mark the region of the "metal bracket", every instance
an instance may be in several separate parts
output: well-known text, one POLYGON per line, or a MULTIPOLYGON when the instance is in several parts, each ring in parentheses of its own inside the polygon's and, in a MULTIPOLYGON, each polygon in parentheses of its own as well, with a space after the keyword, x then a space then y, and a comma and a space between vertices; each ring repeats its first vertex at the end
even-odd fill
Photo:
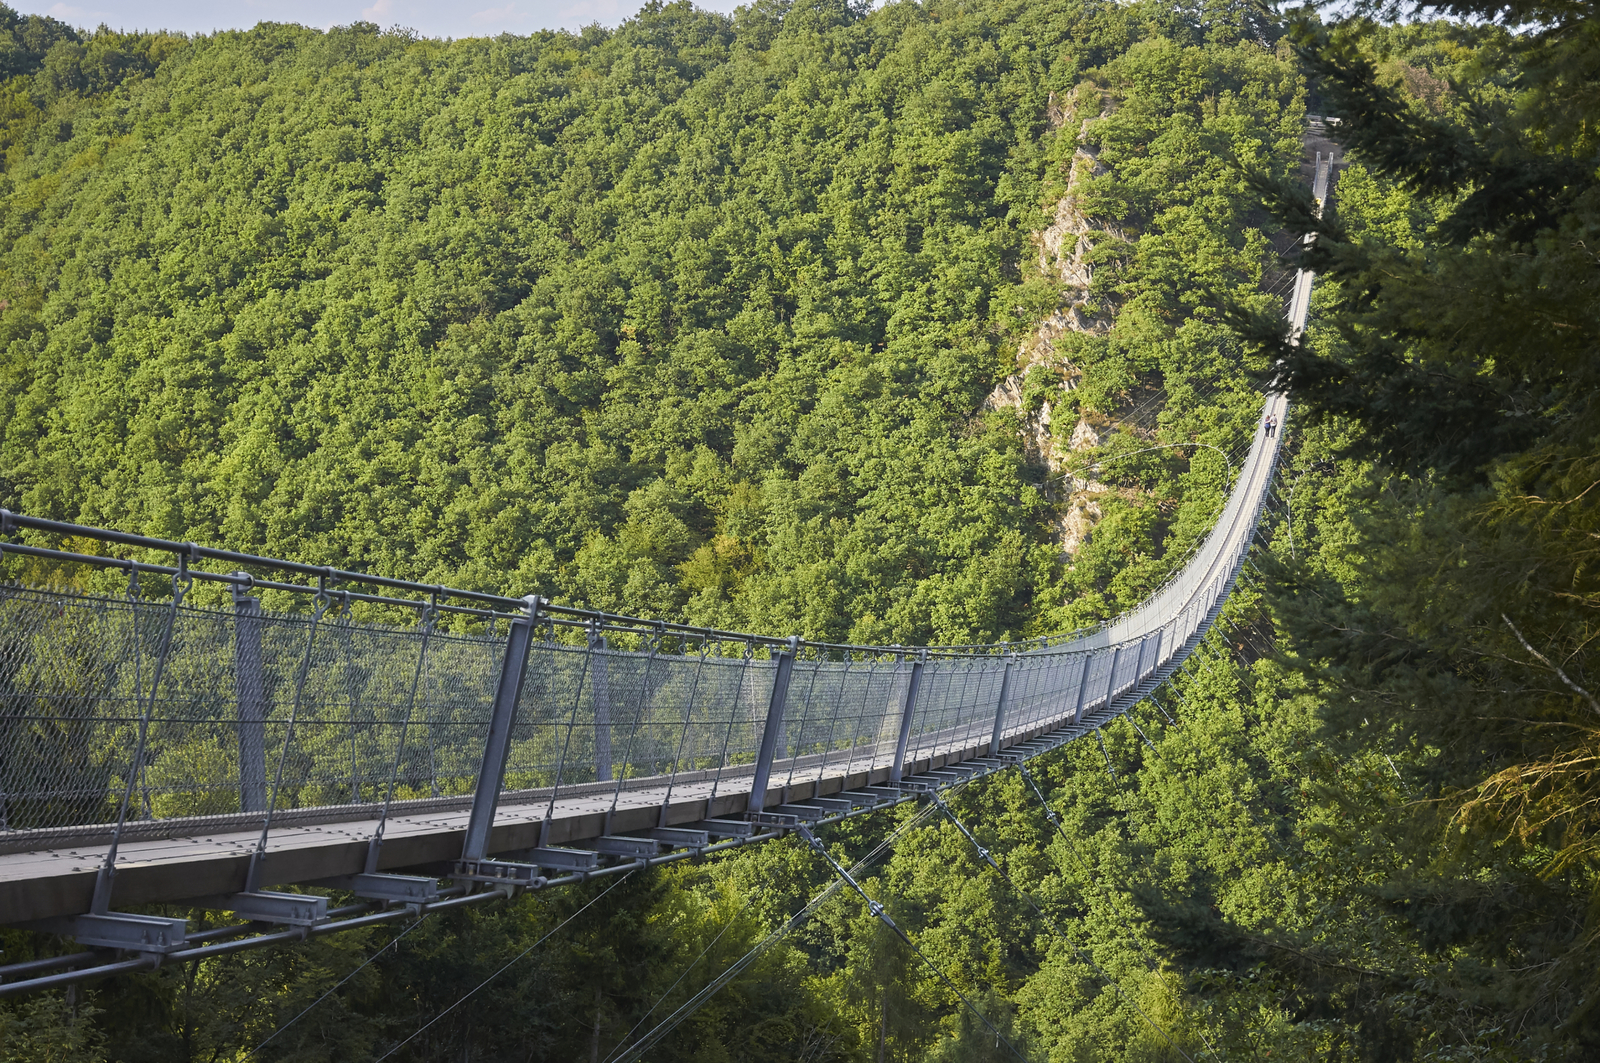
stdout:
POLYGON ((438 880, 421 876, 409 876, 378 873, 365 873, 352 876, 349 888, 356 896, 367 899, 410 904, 435 902, 439 897, 439 885, 438 880))
POLYGON ((314 895, 258 891, 236 893, 217 900, 214 905, 205 905, 232 912, 243 919, 289 926, 313 926, 328 921, 328 897, 314 895))
POLYGON ((677 848, 685 848, 696 849, 703 848, 709 844, 709 830, 671 827, 669 828, 654 828, 647 831, 646 835, 650 838, 677 848))
POLYGON ((187 920, 182 918, 153 916, 110 912, 101 914, 83 914, 68 920, 70 927, 68 931, 78 943, 87 946, 123 949, 145 953, 166 954, 187 947, 187 920))
POLYGON ((858 807, 875 807, 898 795, 897 791, 892 795, 864 789, 845 791, 833 796, 840 799, 847 799, 851 801, 858 807))
POLYGON ((705 831, 710 835, 724 837, 751 837, 755 832, 755 823, 751 821, 745 821, 722 819, 707 819, 691 824, 692 829, 705 831))
POLYGON ((485 883, 531 889, 538 889, 546 884, 539 865, 485 860, 463 860, 457 862, 450 876, 453 880, 485 883))
POLYGON ((594 840, 593 844, 596 852, 607 855, 630 857, 651 857, 661 855, 661 842, 650 838, 620 836, 603 836, 594 840))
POLYGON ((538 866, 549 869, 572 871, 585 871, 597 869, 599 865, 598 853, 592 850, 557 847, 538 847, 531 852, 531 858, 538 866))
POLYGON ((799 815, 789 813, 771 812, 763 811, 746 813, 747 818, 750 823, 758 826, 784 828, 794 828, 800 823, 799 815))

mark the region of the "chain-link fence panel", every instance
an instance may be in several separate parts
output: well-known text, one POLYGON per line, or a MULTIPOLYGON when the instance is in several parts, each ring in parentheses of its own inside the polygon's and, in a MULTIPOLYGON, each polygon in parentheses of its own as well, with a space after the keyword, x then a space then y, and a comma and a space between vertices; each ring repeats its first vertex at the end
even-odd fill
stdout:
POLYGON ((303 616, 215 611, 166 602, 6 587, 0 589, 0 840, 7 848, 108 835, 123 820, 125 835, 150 834, 152 825, 183 821, 218 829, 241 828, 287 812, 326 811, 330 819, 370 814, 385 802, 470 794, 476 784, 488 713, 503 647, 498 640, 303 616))

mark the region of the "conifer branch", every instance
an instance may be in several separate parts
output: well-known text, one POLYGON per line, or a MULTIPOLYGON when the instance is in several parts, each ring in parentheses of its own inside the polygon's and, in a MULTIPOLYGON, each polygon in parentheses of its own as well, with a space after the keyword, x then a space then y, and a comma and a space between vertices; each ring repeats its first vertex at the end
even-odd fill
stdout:
POLYGON ((1592 710, 1600 715, 1600 703, 1591 693, 1571 679, 1562 668, 1553 663, 1533 647, 1507 615, 1502 612, 1502 618, 1525 650, 1557 675, 1563 683, 1583 697, 1589 704, 1592 710))

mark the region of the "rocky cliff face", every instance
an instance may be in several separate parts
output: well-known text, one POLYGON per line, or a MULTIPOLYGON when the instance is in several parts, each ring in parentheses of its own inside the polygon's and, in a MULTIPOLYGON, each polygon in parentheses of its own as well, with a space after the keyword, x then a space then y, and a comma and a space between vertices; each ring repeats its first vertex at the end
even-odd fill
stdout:
POLYGON ((1091 136, 1093 125, 1116 111, 1114 97, 1085 84, 1063 98, 1051 93, 1047 114, 1052 129, 1078 129, 1066 190, 1055 205, 1051 225, 1033 235, 1039 272, 1059 284, 1058 308, 1037 324, 1018 349, 1015 373, 998 383, 982 405, 983 410, 1010 408, 1020 412, 1026 457, 1048 470, 1047 497, 1057 503, 1056 538, 1064 557, 1071 558, 1102 514, 1096 498, 1109 489, 1096 481, 1076 479, 1064 473, 1066 455, 1098 446, 1113 422, 1094 413, 1080 414, 1075 420, 1057 421, 1049 397, 1034 411, 1027 409, 1025 385, 1031 370, 1059 380, 1059 392, 1071 392, 1082 380, 1082 370, 1057 348, 1061 338, 1072 333, 1103 335, 1111 331, 1115 309, 1090 301, 1094 270, 1090 255, 1098 240, 1127 240, 1127 235, 1111 225, 1087 217, 1080 204, 1082 182, 1105 171, 1091 136))
POLYGON ((1093 268, 1088 258, 1096 239, 1124 239, 1122 232, 1102 222, 1091 222, 1079 206, 1079 190, 1084 179, 1107 172, 1091 137, 1092 125, 1114 113, 1115 103, 1111 96, 1085 86, 1073 94, 1073 104, 1058 113, 1052 93, 1051 115, 1060 114, 1061 127, 1066 127, 1088 100, 1098 112, 1078 123, 1076 148, 1069 164, 1070 172, 1066 191, 1055 207, 1053 223, 1034 237, 1039 253, 1039 268, 1044 275, 1058 278, 1063 286, 1063 311, 1056 316, 1066 316, 1078 331, 1106 331, 1110 325, 1110 319, 1084 314, 1093 277, 1093 268))

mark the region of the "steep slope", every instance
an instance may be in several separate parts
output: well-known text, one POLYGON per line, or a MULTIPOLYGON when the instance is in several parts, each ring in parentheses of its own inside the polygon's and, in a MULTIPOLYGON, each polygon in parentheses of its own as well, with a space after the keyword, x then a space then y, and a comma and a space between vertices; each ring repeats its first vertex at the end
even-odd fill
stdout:
MULTIPOLYGON (((1111 608, 1157 577, 1168 520, 1152 525, 1121 588, 1099 560, 1063 584, 1051 538, 1052 506, 1009 418, 980 410, 1036 314, 1124 304, 1117 329, 1059 356, 1101 370, 1051 408, 1067 425, 1112 409, 1159 360, 1209 388, 1229 371, 1203 338, 1183 339, 1213 290, 1248 283, 1258 256, 1239 208, 1204 167, 1177 184, 1147 167, 1187 167, 1197 152, 1279 153, 1296 89, 1284 66, 1254 43, 1202 45, 1195 29, 1140 10, 1012 5, 963 13, 893 6, 869 18, 826 4, 722 19, 681 5, 649 10, 619 31, 442 44, 357 26, 324 34, 281 25, 164 45, 159 62, 103 84, 53 73, 128 43, 102 35, 59 43, 9 85, 51 116, 13 148, 0 258, 4 501, 25 511, 393 573, 814 637, 903 642, 985 640, 1064 623, 1057 603, 1103 593, 1090 612, 1111 608), (1105 96, 1150 89, 1101 123, 1105 175, 1072 185, 1079 140, 1049 131, 1050 104, 1107 61, 1105 96), (1094 282, 1062 302, 1030 233, 1048 231, 1063 199, 1142 236, 1137 241, 1074 245, 1067 260, 1093 262, 1094 282), (1173 239, 1219 240, 1218 274, 1197 290, 1175 270, 1173 239)), ((1173 429, 1238 438, 1240 411, 1209 413, 1180 395, 1173 407, 1212 425, 1173 429)), ((1175 517, 1191 540, 1208 513, 1175 517)))

